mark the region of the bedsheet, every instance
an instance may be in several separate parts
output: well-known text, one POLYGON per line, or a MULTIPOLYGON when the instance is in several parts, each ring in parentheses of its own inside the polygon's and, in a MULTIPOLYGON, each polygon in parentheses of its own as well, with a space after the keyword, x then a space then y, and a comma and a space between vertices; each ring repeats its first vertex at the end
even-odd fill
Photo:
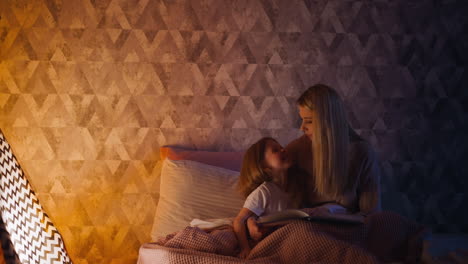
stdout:
POLYGON ((198 228, 188 227, 154 243, 144 244, 140 249, 138 264, 173 263, 328 263, 375 263, 407 260, 421 255, 422 247, 422 227, 417 224, 390 212, 383 212, 367 217, 365 224, 359 225, 341 225, 329 223, 309 222, 297 220, 279 228, 261 241, 253 248, 247 259, 240 259, 236 257, 238 250, 237 241, 232 229, 224 229, 211 232, 206 232, 198 228))

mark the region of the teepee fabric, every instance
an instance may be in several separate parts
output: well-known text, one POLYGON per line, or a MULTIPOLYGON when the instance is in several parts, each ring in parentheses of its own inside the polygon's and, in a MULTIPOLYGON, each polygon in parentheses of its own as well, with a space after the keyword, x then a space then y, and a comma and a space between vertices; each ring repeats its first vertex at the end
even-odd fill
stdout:
POLYGON ((47 215, 44 211, 24 174, 3 134, 0 129, 0 210, 2 219, 9 234, 11 241, 20 261, 25 264, 28 263, 46 263, 50 264, 67 263, 72 263, 67 253, 61 236, 47 215))

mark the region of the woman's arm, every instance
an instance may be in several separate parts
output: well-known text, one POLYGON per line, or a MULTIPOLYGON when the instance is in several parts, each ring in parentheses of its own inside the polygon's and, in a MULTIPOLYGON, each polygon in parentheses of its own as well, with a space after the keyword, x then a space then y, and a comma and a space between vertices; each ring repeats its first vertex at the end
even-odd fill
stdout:
POLYGON ((380 170, 377 157, 373 150, 369 147, 364 160, 363 168, 361 172, 360 179, 360 183, 358 187, 359 206, 359 210, 362 214, 366 215, 375 212, 381 211, 381 204, 380 175, 381 174, 380 170))
POLYGON ((310 146, 311 144, 310 139, 307 138, 307 136, 303 135, 302 136, 290 142, 285 148, 288 154, 291 158, 294 164, 298 164, 299 162, 299 157, 302 155, 308 154, 305 152, 311 151, 310 146))
POLYGON ((292 161, 293 165, 301 169, 309 175, 313 175, 312 158, 312 143, 308 137, 304 135, 294 140, 288 144, 285 148, 292 161))
POLYGON ((233 225, 234 231, 239 242, 240 247, 241 251, 239 255, 241 258, 245 258, 249 255, 250 251, 250 246, 248 241, 247 236, 246 222, 248 218, 254 215, 255 215, 252 211, 246 208, 242 208, 239 213, 236 217, 233 222, 233 225))

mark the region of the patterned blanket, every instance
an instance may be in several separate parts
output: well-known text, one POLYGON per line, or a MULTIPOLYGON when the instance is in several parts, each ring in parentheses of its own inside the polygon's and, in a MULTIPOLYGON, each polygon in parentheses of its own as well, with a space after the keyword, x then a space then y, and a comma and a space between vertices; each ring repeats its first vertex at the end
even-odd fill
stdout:
POLYGON ((310 222, 299 220, 295 220, 279 228, 258 243, 252 250, 247 259, 240 259, 236 257, 239 251, 236 237, 232 229, 228 228, 206 232, 197 228, 187 227, 179 232, 169 235, 155 243, 144 244, 140 249, 139 264, 168 263, 357 263, 404 262, 412 263, 417 262, 422 250, 422 235, 424 230, 421 226, 398 215, 388 212, 382 212, 367 217, 365 223, 361 225, 348 225, 318 222, 310 222))

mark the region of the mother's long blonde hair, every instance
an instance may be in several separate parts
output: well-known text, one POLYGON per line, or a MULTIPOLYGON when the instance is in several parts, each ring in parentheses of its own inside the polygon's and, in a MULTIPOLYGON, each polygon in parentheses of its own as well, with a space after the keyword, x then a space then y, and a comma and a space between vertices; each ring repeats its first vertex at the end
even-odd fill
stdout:
POLYGON ((351 189, 354 183, 348 176, 348 162, 349 136, 357 136, 354 131, 349 127, 343 102, 336 91, 326 85, 318 84, 309 88, 301 95, 297 101, 299 106, 307 108, 313 112, 311 140, 312 144, 313 174, 315 190, 320 194, 332 198, 339 199, 346 191, 351 189))

